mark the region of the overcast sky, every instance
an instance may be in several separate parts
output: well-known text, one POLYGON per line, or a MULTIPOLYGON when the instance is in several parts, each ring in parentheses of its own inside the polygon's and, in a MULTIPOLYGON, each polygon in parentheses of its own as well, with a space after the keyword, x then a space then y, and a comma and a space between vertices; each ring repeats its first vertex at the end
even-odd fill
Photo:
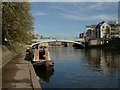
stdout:
POLYGON ((40 35, 51 37, 58 37, 73 38, 78 37, 79 33, 84 32, 85 32, 85 26, 95 24, 97 24, 102 21, 106 21, 107 22, 112 20, 113 21, 117 21, 118 19, 118 3, 116 2, 30 2, 31 6, 31 13, 34 19, 34 25, 35 33, 39 34, 40 35))

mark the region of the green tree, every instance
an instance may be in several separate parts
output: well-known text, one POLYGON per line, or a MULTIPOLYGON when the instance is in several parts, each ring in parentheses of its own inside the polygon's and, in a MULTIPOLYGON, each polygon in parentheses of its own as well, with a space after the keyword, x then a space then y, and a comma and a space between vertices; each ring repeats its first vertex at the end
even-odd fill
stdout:
POLYGON ((12 44, 16 43, 17 42, 22 42, 26 43, 27 42, 31 39, 31 35, 30 34, 33 30, 33 26, 32 17, 29 11, 30 11, 30 4, 27 2, 3 2, 2 5, 2 35, 3 45, 5 41, 5 39, 7 39, 7 43, 12 44))
POLYGON ((2 5, 0 1, 0 46, 2 43, 2 5))

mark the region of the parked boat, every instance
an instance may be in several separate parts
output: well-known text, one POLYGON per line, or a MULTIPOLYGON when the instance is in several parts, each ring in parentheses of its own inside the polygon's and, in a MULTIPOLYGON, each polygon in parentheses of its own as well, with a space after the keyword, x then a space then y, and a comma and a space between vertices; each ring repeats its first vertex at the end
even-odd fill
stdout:
POLYGON ((54 62, 51 60, 50 55, 48 48, 48 47, 41 45, 39 46, 33 50, 34 54, 34 57, 32 62, 33 66, 39 68, 48 69, 54 66, 54 62))

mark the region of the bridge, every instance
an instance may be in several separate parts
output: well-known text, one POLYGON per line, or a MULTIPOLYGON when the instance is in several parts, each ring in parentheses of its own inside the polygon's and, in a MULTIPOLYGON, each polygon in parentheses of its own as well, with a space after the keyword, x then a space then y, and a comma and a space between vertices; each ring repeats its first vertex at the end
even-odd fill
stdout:
POLYGON ((37 44, 40 44, 52 42, 61 42, 72 43, 80 45, 83 47, 85 47, 85 45, 81 42, 84 42, 84 40, 82 39, 71 40, 67 39, 35 39, 31 41, 35 42, 31 45, 31 47, 37 44))

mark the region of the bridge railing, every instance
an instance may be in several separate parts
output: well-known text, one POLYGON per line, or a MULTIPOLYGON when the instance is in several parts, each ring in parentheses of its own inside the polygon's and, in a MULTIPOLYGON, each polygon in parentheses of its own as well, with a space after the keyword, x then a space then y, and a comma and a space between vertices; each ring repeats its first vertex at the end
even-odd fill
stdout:
POLYGON ((34 43, 30 46, 37 44, 39 44, 51 42, 58 42, 56 41, 61 42, 67 42, 70 43, 68 42, 73 43, 79 44, 83 46, 84 46, 83 42, 82 44, 83 40, 79 41, 68 40, 64 39, 37 39, 32 41, 36 41, 36 43, 34 43))

